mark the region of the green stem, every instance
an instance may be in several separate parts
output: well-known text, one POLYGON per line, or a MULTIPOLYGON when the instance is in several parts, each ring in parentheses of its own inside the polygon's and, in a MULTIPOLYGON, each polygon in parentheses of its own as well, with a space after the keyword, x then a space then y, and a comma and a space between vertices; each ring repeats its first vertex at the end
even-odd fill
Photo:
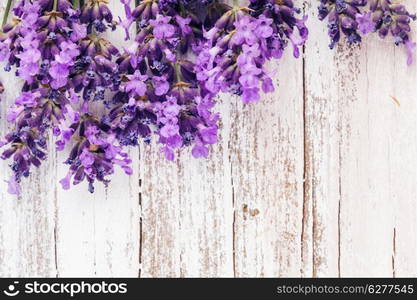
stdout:
POLYGON ((176 81, 177 83, 181 82, 181 73, 180 64, 177 62, 176 61, 174 68, 175 66, 175 73, 176 81))
POLYGON ((7 23, 8 17, 12 4, 13 0, 8 0, 5 11, 3 18, 2 25, 3 26, 7 23))
POLYGON ((180 0, 179 5, 180 3, 180 9, 181 15, 184 15, 186 12, 185 8, 182 2, 180 0))
POLYGON ((53 7, 53 11, 57 11, 58 1, 59 0, 54 0, 53 7))
POLYGON ((73 0, 73 8, 75 9, 79 9, 80 7, 80 0, 73 0))

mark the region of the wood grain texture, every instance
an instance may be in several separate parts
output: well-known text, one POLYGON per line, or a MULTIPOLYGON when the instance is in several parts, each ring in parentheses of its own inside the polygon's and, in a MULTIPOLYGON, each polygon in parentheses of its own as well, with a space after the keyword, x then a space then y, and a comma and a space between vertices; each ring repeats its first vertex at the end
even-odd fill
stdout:
MULTIPOLYGON (((158 277, 162 276, 177 277, 211 277, 221 274, 225 276, 233 276, 233 188, 232 182, 229 147, 230 118, 226 115, 222 122, 221 142, 213 148, 213 152, 209 161, 193 159, 190 153, 186 151, 180 154, 174 163, 167 163, 155 144, 150 147, 142 147, 143 151, 141 162, 143 178, 142 183, 141 203, 142 207, 142 248, 141 263, 144 277, 158 277)), ((228 112, 228 103, 223 103, 220 107, 223 112, 228 112)))
POLYGON ((300 239, 302 226, 303 183, 303 116, 302 61, 289 58, 293 53, 287 53, 285 63, 280 64, 278 68, 282 75, 285 70, 291 70, 291 76, 278 76, 276 92, 263 97, 262 101, 253 105, 243 105, 239 98, 231 98, 233 105, 231 136, 231 157, 235 210, 235 220, 234 224, 236 264, 235 275, 240 277, 257 276, 298 276, 300 271, 301 253, 300 239))
MULTIPOLYGON (((415 185, 417 181, 415 156, 417 148, 416 137, 416 99, 417 85, 415 64, 409 68, 405 66, 403 50, 388 42, 370 36, 360 47, 349 47, 342 43, 334 53, 327 49, 320 36, 325 36, 325 28, 319 25, 316 17, 315 1, 310 1, 307 6, 312 16, 309 21, 312 37, 306 46, 305 57, 306 91, 305 114, 306 144, 305 229, 303 236, 304 276, 311 276, 416 276, 416 216, 415 202, 417 198, 415 185), (403 244, 402 251, 398 248, 399 226, 404 238, 409 241, 408 247, 403 244), (400 98, 401 106, 396 104, 392 97, 400 98)), ((415 1, 406 1, 411 10, 415 9, 415 1)))
MULTIPOLYGON (((407 68, 403 50, 375 37, 369 37, 359 46, 349 47, 343 41, 335 51, 328 50, 327 25, 316 18, 317 0, 295 0, 309 15, 310 38, 300 59, 293 59, 290 52, 279 65, 271 63, 268 68, 278 70, 275 80, 277 84, 276 92, 264 96, 260 103, 245 105, 235 96, 219 95, 217 109, 222 115, 219 144, 213 147, 209 160, 195 160, 188 151, 179 152, 174 162, 165 161, 156 143, 129 150, 133 161, 134 175, 128 178, 119 170, 108 188, 98 185, 93 195, 88 194, 84 183, 68 192, 62 191, 57 181, 66 175, 66 166, 61 163, 69 152, 51 150, 48 160, 25 181, 23 194, 18 198, 8 195, 6 181, 10 173, 6 162, 0 160, 0 276, 173 277, 237 277, 404 276, 417 276, 417 64, 407 68)), ((0 71, 0 79, 7 88, 0 104, 0 136, 12 128, 5 121, 6 110, 19 93, 20 84, 11 73, 0 71)), ((124 34, 119 30, 108 37, 120 46, 125 45, 124 34)), ((125 14, 119 1, 109 1, 115 17, 125 14)), ((417 9, 415 0, 405 0, 412 11, 417 9)), ((0 2, 0 15, 6 4, 0 2)), ((417 38, 414 24, 413 35, 417 38)))

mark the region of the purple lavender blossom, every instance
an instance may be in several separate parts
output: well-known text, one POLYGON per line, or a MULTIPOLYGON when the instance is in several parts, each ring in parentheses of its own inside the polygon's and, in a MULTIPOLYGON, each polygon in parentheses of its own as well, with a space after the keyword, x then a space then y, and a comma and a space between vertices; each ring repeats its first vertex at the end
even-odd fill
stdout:
POLYGON ((365 35, 374 31, 375 31, 376 24, 375 23, 372 19, 372 15, 369 11, 368 13, 360 14, 358 14, 354 17, 356 17, 356 21, 358 24, 358 29, 361 34, 365 35))
POLYGON ((212 107, 211 102, 212 94, 207 93, 206 89, 200 89, 194 69, 194 63, 184 58, 189 54, 196 56, 199 46, 204 40, 201 29, 205 19, 200 16, 208 9, 209 1, 160 1, 156 2, 140 1, 134 9, 130 8, 131 0, 122 0, 126 7, 126 14, 127 20, 121 22, 127 32, 133 23, 138 24, 139 31, 132 46, 127 49, 118 62, 123 76, 119 91, 114 97, 111 104, 112 110, 105 119, 109 125, 115 132, 119 141, 123 145, 137 145, 140 138, 149 144, 152 136, 156 134, 158 143, 162 145, 161 150, 168 160, 174 160, 176 151, 182 147, 193 145, 192 155, 199 157, 209 155, 207 145, 213 144, 217 137, 217 125, 218 115, 211 112, 212 107), (205 149, 197 153, 196 149, 205 149), (209 127, 210 133, 206 132, 209 127))
POLYGON ((330 48, 333 48, 339 41, 342 34, 346 36, 349 43, 357 43, 362 41, 362 36, 373 32, 377 32, 380 38, 384 38, 389 35, 392 36, 396 45, 404 45, 407 53, 407 64, 411 65, 413 58, 416 44, 411 41, 410 33, 411 29, 409 25, 411 21, 416 20, 416 15, 409 13, 404 5, 398 4, 394 1, 388 0, 321 0, 319 7, 319 18, 322 20, 327 19, 328 23, 328 31, 331 41, 330 48))
POLYGON ((72 149, 69 157, 65 163, 70 166, 68 173, 60 182, 62 186, 66 190, 70 188, 71 184, 76 185, 85 180, 89 183, 89 191, 94 193, 94 183, 96 180, 108 185, 109 179, 106 177, 113 174, 116 165, 123 169, 126 174, 131 175, 132 173, 130 166, 131 161, 128 156, 116 142, 116 139, 108 127, 103 125, 92 117, 86 115, 80 125, 79 134, 79 140, 72 149))
POLYGON ((293 47, 293 53, 295 57, 299 57, 299 47, 303 45, 307 39, 308 31, 304 23, 306 18, 296 19, 296 14, 300 12, 293 4, 291 0, 280 2, 265 0, 261 1, 252 0, 248 8, 242 7, 227 7, 224 13, 216 20, 211 21, 214 25, 210 30, 205 32, 204 36, 206 40, 202 47, 196 63, 197 78, 207 91, 213 95, 222 92, 229 92, 241 95, 245 104, 259 101, 261 89, 265 92, 272 92, 274 89, 270 75, 265 66, 266 62, 272 59, 281 59, 284 49, 291 43, 293 47))
MULTIPOLYGON (((81 12, 73 7, 69 0, 42 0, 36 1, 22 0, 14 7, 15 21, 2 27, 4 33, 0 38, 0 58, 7 61, 6 69, 10 70, 12 65, 17 67, 17 73, 25 82, 21 96, 16 99, 7 116, 8 121, 15 124, 15 129, 6 136, 2 146, 9 147, 2 153, 2 159, 13 159, 12 168, 13 174, 9 182, 9 191, 16 193, 20 190, 18 186, 22 178, 29 176, 31 166, 38 167, 46 157, 47 149, 46 139, 50 131, 57 139, 56 144, 57 150, 63 150, 66 144, 75 139, 80 140, 81 128, 87 118, 97 118, 91 113, 89 102, 97 100, 104 101, 105 89, 116 90, 120 83, 117 66, 111 59, 119 53, 116 48, 97 34, 109 28, 114 29, 111 13, 103 0, 86 0, 81 12)), ((113 157, 108 154, 105 160, 107 170, 113 169, 107 165, 119 164, 128 171, 128 160, 121 151, 113 157)), ((85 176, 90 184, 90 190, 95 179, 105 182, 104 173, 100 171, 103 176, 85 176)), ((109 152, 119 147, 112 142, 101 146, 109 152)), ((102 135, 109 139, 112 134, 106 131, 102 135)), ((109 170, 106 174, 112 174, 109 170)))

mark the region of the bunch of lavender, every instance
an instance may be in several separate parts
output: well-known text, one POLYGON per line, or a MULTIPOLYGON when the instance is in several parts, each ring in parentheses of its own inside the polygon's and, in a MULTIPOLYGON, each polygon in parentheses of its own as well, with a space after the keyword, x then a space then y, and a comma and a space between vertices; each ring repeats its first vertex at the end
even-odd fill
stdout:
POLYGON ((197 59, 196 66, 197 77, 201 85, 206 89, 208 93, 215 94, 219 92, 231 92, 242 96, 244 103, 254 102, 260 100, 260 86, 264 92, 273 92, 274 88, 270 74, 265 67, 265 63, 272 59, 280 59, 287 46, 291 43, 294 49, 293 53, 295 58, 299 56, 299 47, 305 43, 308 35, 308 31, 305 25, 305 17, 299 19, 295 16, 301 12, 295 7, 292 0, 279 1, 271 0, 251 0, 249 7, 240 7, 236 1, 233 7, 225 6, 224 13, 217 18, 209 21, 213 24, 210 30, 204 32, 205 42, 200 48, 200 53, 197 59))
POLYGON ((72 149, 66 162, 70 167, 66 177, 60 181, 64 189, 70 189, 71 181, 75 185, 86 179, 89 184, 89 191, 94 192, 93 182, 97 180, 105 184, 109 182, 108 176, 114 173, 114 166, 118 165, 129 175, 133 172, 129 166, 131 161, 127 154, 123 151, 110 127, 102 122, 91 110, 90 104, 97 101, 104 107, 105 91, 118 91, 120 83, 119 66, 114 62, 119 55, 118 49, 107 40, 99 35, 109 29, 114 30, 116 26, 106 0, 87 0, 82 7, 80 17, 82 25, 86 26, 87 36, 80 41, 80 54, 70 75, 74 89, 74 96, 82 94, 79 107, 80 120, 74 128, 75 133, 73 138, 76 142, 72 149))
POLYGON ((380 37, 384 38, 388 35, 393 36, 396 45, 404 45, 408 56, 407 62, 409 66, 412 62, 413 53, 416 47, 416 43, 412 42, 410 35, 411 28, 409 24, 412 20, 416 20, 416 15, 409 13, 404 5, 399 4, 392 0, 321 0, 319 7, 319 17, 322 21, 327 18, 328 22, 329 34, 331 41, 330 48, 333 48, 339 41, 342 33, 346 36, 349 43, 356 43, 361 42, 362 36, 376 31, 380 37))
POLYGON ((137 145, 139 137, 149 144, 152 136, 156 135, 168 160, 173 160, 175 156, 175 150, 184 146, 193 145, 192 154, 196 157, 207 157, 209 150, 207 145, 217 143, 217 121, 219 117, 211 111, 214 104, 211 94, 207 93, 204 89, 200 89, 194 71, 194 64, 186 58, 195 55, 196 46, 202 43, 202 22, 198 15, 207 10, 208 1, 146 1, 140 1, 134 10, 130 10, 130 0, 122 0, 126 7, 127 20, 123 22, 128 37, 129 28, 133 23, 137 24, 139 30, 133 44, 119 60, 120 70, 123 75, 119 91, 107 105, 111 110, 104 120, 112 129, 122 145, 137 145))
MULTIPOLYGON (((99 38, 98 33, 105 31, 104 23, 111 19, 110 10, 102 8, 104 0, 88 0, 80 19, 79 1, 59 0, 21 0, 13 10, 15 17, 12 23, 3 26, 3 33, 0 37, 0 60, 7 60, 6 70, 11 70, 12 65, 17 68, 16 74, 24 80, 22 93, 15 101, 7 116, 8 121, 15 124, 15 129, 7 135, 0 145, 9 147, 2 154, 1 159, 14 158, 11 167, 14 173, 9 181, 9 193, 19 194, 21 178, 29 176, 31 166, 39 166, 46 157, 47 147, 46 139, 51 131, 58 138, 57 145, 58 150, 62 150, 71 139, 82 140, 87 138, 81 128, 86 119, 93 118, 89 105, 90 101, 104 98, 104 89, 118 85, 116 65, 110 59, 118 51, 106 41, 99 38), (77 93, 83 94, 82 101, 77 93)), ((80 178, 89 180, 91 186, 95 179, 106 182, 104 176, 112 173, 114 164, 119 163, 106 154, 104 159, 97 160, 88 168, 82 168, 86 176, 79 175, 73 183, 78 183, 80 178)), ((76 156, 67 161, 72 170, 81 165, 85 146, 93 155, 104 152, 109 146, 103 142, 98 145, 83 143, 76 156)), ((96 127, 104 132, 95 135, 111 139, 111 134, 101 126, 96 127)), ((63 187, 69 187, 64 181, 63 187)), ((129 158, 124 158, 127 164, 129 158)))
POLYGON ((25 81, 21 95, 16 99, 13 106, 7 114, 7 120, 16 124, 15 129, 7 135, 0 145, 9 147, 3 152, 1 159, 7 159, 13 156, 13 163, 10 165, 14 173, 9 181, 9 193, 18 194, 20 190, 19 183, 22 177, 30 176, 30 166, 39 166, 46 156, 46 147, 47 129, 53 125, 55 134, 62 135, 63 140, 68 140, 72 133, 69 123, 75 122, 78 116, 72 108, 68 92, 60 89, 66 87, 68 80, 69 70, 79 52, 75 43, 80 39, 74 34, 71 40, 71 31, 72 25, 76 20, 76 11, 70 10, 71 4, 67 1, 56 2, 46 1, 29 1, 21 0, 14 9, 15 18, 12 23, 4 25, 0 41, 1 56, 0 60, 7 60, 6 71, 11 70, 12 65, 17 68, 16 74, 25 81))
POLYGON ((64 189, 69 189, 71 185, 71 181, 75 185, 86 179, 89 184, 88 190, 92 193, 94 192, 94 181, 97 180, 106 184, 110 181, 107 176, 113 174, 115 165, 120 166, 128 175, 132 175, 132 170, 129 165, 131 161, 126 153, 122 151, 122 147, 117 144, 115 135, 111 131, 109 127, 105 125, 90 114, 84 114, 80 122, 76 142, 71 151, 69 157, 66 162, 70 168, 65 178, 60 181, 64 189))

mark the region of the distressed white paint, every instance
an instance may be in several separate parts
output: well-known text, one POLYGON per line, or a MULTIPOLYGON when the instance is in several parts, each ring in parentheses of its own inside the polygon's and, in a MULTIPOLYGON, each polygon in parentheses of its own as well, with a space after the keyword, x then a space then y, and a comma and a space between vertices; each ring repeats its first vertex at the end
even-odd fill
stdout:
MULTIPOLYGON (((98 186, 95 195, 87 194, 85 185, 81 185, 68 192, 61 191, 57 180, 65 175, 66 167, 61 164, 67 153, 51 152, 49 159, 25 182, 23 195, 18 198, 7 195, 5 181, 9 174, 7 162, 0 161, 0 276, 87 276, 158 277, 351 276, 417 276, 417 81, 416 64, 406 68, 403 51, 390 43, 370 37, 359 47, 350 48, 342 44, 335 52, 327 48, 326 25, 315 18, 316 0, 305 1, 311 34, 302 59, 292 59, 290 53, 280 65, 276 80, 278 87, 274 94, 264 96, 262 102, 245 107, 238 98, 224 95, 219 98, 218 110, 222 113, 221 139, 208 160, 196 160, 185 150, 174 163, 164 161, 155 144, 130 150, 135 172, 129 179, 119 171, 108 188, 98 186), (401 102, 399 107, 389 96, 394 96, 401 102)), ((10 73, 0 72, 0 78, 7 88, 0 106, 0 135, 10 129, 4 120, 6 110, 18 93, 19 84, 10 73)), ((111 34, 111 39, 120 45, 124 44, 122 31, 111 34)), ((115 15, 124 13, 118 1, 110 1, 115 15)), ((417 9, 415 1, 407 0, 410 9, 417 9)))

